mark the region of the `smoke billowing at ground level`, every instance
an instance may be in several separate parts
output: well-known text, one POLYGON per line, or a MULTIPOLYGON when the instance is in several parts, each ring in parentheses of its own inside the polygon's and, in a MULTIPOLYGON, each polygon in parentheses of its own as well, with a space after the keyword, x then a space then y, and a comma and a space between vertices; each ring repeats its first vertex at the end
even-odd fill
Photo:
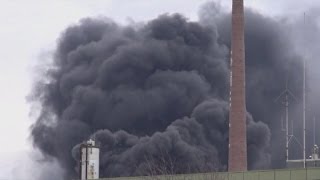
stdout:
MULTIPOLYGON (((179 14, 163 15, 144 24, 123 26, 109 19, 93 18, 84 19, 76 25, 69 27, 61 34, 53 59, 53 63, 47 72, 44 80, 37 82, 32 95, 34 103, 41 103, 41 114, 32 127, 32 136, 34 144, 46 156, 57 160, 65 171, 65 178, 76 178, 75 169, 79 144, 93 135, 101 144, 100 165, 101 177, 141 175, 168 173, 182 173, 205 172, 217 170, 226 170, 228 154, 229 69, 230 49, 230 14, 223 12, 216 4, 208 3, 200 10, 200 22, 191 22, 179 14), (173 166, 163 168, 167 171, 152 171, 164 160, 173 166)), ((301 79, 297 73, 301 67, 296 53, 292 51, 290 38, 284 29, 283 23, 247 9, 246 18, 246 53, 248 149, 248 161, 250 169, 258 169, 271 168, 278 164, 284 163, 284 155, 281 146, 270 144, 270 139, 280 139, 277 126, 279 110, 274 104, 273 99, 283 90, 286 76, 296 80, 290 84, 293 92, 298 92, 301 79)), ((169 166, 165 162, 162 166, 169 166)))

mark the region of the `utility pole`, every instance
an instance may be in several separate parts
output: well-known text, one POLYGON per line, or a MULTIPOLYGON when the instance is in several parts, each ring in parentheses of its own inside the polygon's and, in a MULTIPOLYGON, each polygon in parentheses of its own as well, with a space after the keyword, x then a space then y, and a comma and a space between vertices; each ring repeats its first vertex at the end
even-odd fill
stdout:
POLYGON ((314 117, 313 122, 313 145, 316 145, 316 117, 314 117))

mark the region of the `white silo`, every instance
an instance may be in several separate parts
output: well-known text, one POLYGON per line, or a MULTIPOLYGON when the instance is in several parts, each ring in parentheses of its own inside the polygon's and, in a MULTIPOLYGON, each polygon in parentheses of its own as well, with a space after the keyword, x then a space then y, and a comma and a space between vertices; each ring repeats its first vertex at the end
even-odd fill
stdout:
POLYGON ((83 180, 95 179, 99 179, 99 148, 96 144, 96 142, 91 139, 90 140, 80 145, 80 179, 83 180))

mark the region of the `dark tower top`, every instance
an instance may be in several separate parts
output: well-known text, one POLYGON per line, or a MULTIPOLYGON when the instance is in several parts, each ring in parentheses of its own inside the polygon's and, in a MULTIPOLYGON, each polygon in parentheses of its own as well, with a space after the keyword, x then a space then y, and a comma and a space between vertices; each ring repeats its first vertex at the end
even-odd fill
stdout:
POLYGON ((233 0, 232 11, 232 41, 231 70, 230 99, 229 129, 229 158, 228 167, 229 171, 247 171, 247 143, 246 132, 246 110, 245 87, 245 55, 244 32, 244 5, 243 0, 233 0))

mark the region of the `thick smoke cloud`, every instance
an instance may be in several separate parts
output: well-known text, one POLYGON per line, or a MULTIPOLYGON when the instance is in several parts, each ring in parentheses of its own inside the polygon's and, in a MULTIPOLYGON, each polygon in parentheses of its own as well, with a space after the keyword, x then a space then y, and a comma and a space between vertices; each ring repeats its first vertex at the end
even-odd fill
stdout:
MULTIPOLYGON (((209 13, 213 12, 205 8, 200 13, 200 22, 192 22, 177 14, 160 16, 142 26, 121 26, 107 19, 84 19, 76 25, 67 28, 60 38, 53 59, 53 65, 49 68, 45 80, 37 83, 33 94, 34 102, 39 102, 42 106, 40 116, 32 127, 32 135, 34 143, 45 155, 56 158, 66 171, 65 178, 76 177, 75 169, 79 144, 93 135, 101 144, 101 177, 116 176, 145 175, 151 174, 204 172, 227 169, 228 119, 230 23, 230 15, 216 10, 212 17, 209 13), (162 165, 161 171, 154 171, 158 165, 162 165)), ((271 133, 267 125, 273 128, 277 115, 273 100, 282 90, 286 76, 296 77, 289 67, 300 68, 295 55, 290 49, 290 44, 284 30, 281 29, 281 23, 248 10, 246 16, 247 93, 248 101, 248 123, 248 157, 250 169, 261 169, 270 167, 270 153, 280 153, 279 149, 271 150, 270 145, 271 133)), ((208 5, 209 9, 219 10, 218 6, 208 5)))
MULTIPOLYGON (((138 137, 121 130, 114 133, 108 130, 101 130, 93 134, 97 141, 101 143, 101 149, 103 153, 101 161, 102 176, 119 176, 142 175, 151 175, 157 173, 177 173, 206 172, 224 169, 227 161, 227 132, 228 103, 212 99, 199 104, 192 113, 191 118, 186 117, 176 120, 166 128, 165 132, 157 132, 151 136, 138 137)), ((249 115, 248 117, 248 146, 249 152, 251 155, 249 161, 252 167, 264 167, 270 156, 263 152, 266 147, 270 134, 267 126, 261 123, 254 123, 249 115), (260 137, 254 137, 255 134, 260 137)), ((79 146, 76 146, 73 150, 74 157, 79 157, 79 146)))

